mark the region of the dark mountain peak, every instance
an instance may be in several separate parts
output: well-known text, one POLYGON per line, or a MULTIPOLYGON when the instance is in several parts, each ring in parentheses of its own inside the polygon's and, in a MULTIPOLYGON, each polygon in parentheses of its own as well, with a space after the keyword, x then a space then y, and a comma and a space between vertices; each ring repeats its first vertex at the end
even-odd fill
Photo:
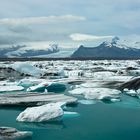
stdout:
POLYGON ((80 49, 85 47, 83 46, 85 45, 80 45, 79 47, 80 49))
POLYGON ((114 59, 136 59, 140 58, 140 49, 132 48, 131 48, 126 44, 124 44, 125 42, 122 43, 119 38, 120 37, 115 37, 109 42, 110 41, 105 41, 100 44, 100 45, 96 47, 92 46, 94 47, 85 47, 82 45, 73 53, 71 57, 79 57, 84 58, 88 57, 95 58, 114 59))

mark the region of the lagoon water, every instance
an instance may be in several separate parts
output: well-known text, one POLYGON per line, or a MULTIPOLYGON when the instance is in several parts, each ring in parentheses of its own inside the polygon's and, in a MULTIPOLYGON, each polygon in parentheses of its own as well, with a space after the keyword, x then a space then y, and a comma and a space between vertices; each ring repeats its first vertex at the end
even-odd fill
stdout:
POLYGON ((131 139, 139 140, 140 138, 140 104, 139 100, 132 97, 126 96, 125 97, 123 102, 111 103, 111 104, 100 102, 95 103, 97 104, 88 105, 78 104, 77 106, 73 107, 68 107, 69 112, 70 111, 74 111, 78 112, 81 116, 73 117, 64 117, 62 122, 50 123, 22 123, 16 122, 16 118, 18 115, 23 109, 19 108, 1 108, 0 111, 0 125, 3 126, 7 126, 14 127, 20 130, 28 130, 33 132, 33 137, 30 139, 35 140, 57 140, 55 139, 64 140, 133 140, 131 139))

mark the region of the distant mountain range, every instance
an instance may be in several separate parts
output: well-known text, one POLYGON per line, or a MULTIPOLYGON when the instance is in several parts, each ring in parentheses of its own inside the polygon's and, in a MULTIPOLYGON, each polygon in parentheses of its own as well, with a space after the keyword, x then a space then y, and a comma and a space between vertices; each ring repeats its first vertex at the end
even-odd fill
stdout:
POLYGON ((25 49, 28 47, 25 45, 21 45, 13 46, 9 48, 1 48, 0 51, 0 57, 24 57, 22 58, 27 57, 34 57, 43 55, 47 55, 59 52, 59 50, 58 45, 54 44, 52 45, 51 45, 46 49, 40 49, 42 48, 35 50, 37 49, 25 49))
MULTIPOLYGON (((82 44, 71 56, 71 58, 98 58, 96 59, 100 58, 103 59, 101 58, 108 59, 135 59, 140 58, 140 49, 136 48, 132 48, 131 46, 129 47, 126 42, 125 40, 125 42, 121 42, 119 38, 118 37, 114 37, 111 42, 104 42, 99 45, 100 46, 94 47, 84 47, 82 44)), ((135 46, 140 46, 140 42, 135 42, 135 46)))
POLYGON ((73 59, 77 58, 86 59, 88 58, 97 59, 140 59, 140 48, 140 42, 137 41, 123 40, 118 37, 114 37, 111 41, 106 41, 102 42, 99 46, 95 47, 96 46, 90 47, 84 46, 82 45, 77 49, 73 47, 69 48, 65 47, 61 48, 60 46, 59 48, 57 44, 53 44, 48 46, 45 45, 45 47, 37 44, 36 47, 29 44, 23 45, 17 45, 5 48, 0 48, 0 57, 3 58, 30 58, 34 57, 43 58, 64 58, 73 59))

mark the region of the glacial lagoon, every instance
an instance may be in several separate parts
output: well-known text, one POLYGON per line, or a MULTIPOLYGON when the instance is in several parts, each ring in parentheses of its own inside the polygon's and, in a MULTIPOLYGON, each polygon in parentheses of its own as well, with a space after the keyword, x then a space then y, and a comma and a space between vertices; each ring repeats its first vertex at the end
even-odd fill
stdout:
MULTIPOLYGON (((50 81, 53 83, 60 83, 66 85, 66 90, 63 85, 58 88, 50 88, 51 92, 44 90, 46 94, 53 92, 56 94, 63 94, 77 98, 78 102, 74 104, 67 105, 64 109, 64 111, 75 112, 79 113, 77 115, 73 114, 63 114, 62 120, 50 122, 38 122, 40 123, 32 122, 20 122, 16 121, 17 116, 24 110, 27 108, 23 106, 22 107, 16 106, 12 107, 8 106, 0 107, 0 125, 3 126, 13 127, 19 130, 28 131, 34 132, 31 138, 27 138, 27 140, 54 140, 58 139, 67 140, 108 140, 123 140, 125 139, 130 140, 134 139, 136 140, 140 138, 140 103, 139 94, 134 91, 130 90, 123 93, 117 93, 116 84, 112 90, 112 84, 101 84, 106 81, 113 82, 117 80, 121 83, 131 80, 134 76, 136 79, 139 75, 139 61, 108 61, 98 62, 88 61, 87 63, 81 62, 64 62, 63 64, 66 68, 62 67, 62 62, 53 62, 52 61, 53 65, 46 61, 46 66, 42 66, 47 68, 47 74, 48 79, 41 77, 42 78, 34 76, 31 79, 31 76, 27 77, 16 77, 16 81, 12 82, 7 79, 1 82, 1 88, 12 84, 20 86, 18 82, 26 78, 26 88, 23 86, 25 89, 20 91, 0 92, 3 94, 11 94, 16 93, 25 92, 25 94, 31 94, 27 92, 28 87, 39 85, 45 79, 46 82, 50 81), (126 70, 126 68, 131 66, 138 69, 136 70, 126 70), (52 66, 54 71, 54 75, 48 71, 52 71, 52 66), (99 87, 102 90, 107 89, 101 92, 97 90, 99 87), (101 68, 104 68, 103 72, 99 72, 101 68), (64 70, 60 72, 60 67, 64 70), (108 93, 104 93, 104 91, 108 91, 108 93), (57 71, 60 74, 56 75, 57 71), (83 74, 80 74, 82 70, 83 74), (109 74, 108 71, 112 71, 109 74), (70 70, 66 69, 69 68, 70 70)), ((41 65, 41 62, 36 63, 35 61, 32 65, 41 65)), ((32 89, 38 90, 38 87, 33 87, 32 89)), ((38 94, 43 93, 38 91, 37 95, 38 94)), ((26 75, 28 72, 26 68, 26 75)), ((40 85, 39 88, 40 91, 40 85)))
POLYGON ((9 126, 14 127, 20 130, 28 130, 33 132, 32 140, 41 140, 45 139, 52 140, 60 139, 65 140, 73 140, 71 139, 82 140, 86 139, 89 140, 113 140, 125 140, 123 139, 131 140, 135 138, 135 139, 139 139, 140 135, 140 106, 138 106, 138 102, 137 101, 133 103, 135 104, 131 106, 130 106, 126 104, 126 106, 122 105, 115 105, 102 103, 100 102, 95 104, 89 105, 84 105, 80 104, 76 107, 71 108, 72 111, 76 111, 81 115, 76 117, 71 118, 65 117, 64 118, 62 122, 48 123, 22 123, 16 122, 15 117, 16 119, 17 115, 22 111, 20 109, 14 108, 16 109, 1 108, 0 111, 0 122, 1 126, 5 126, 5 125, 9 126))

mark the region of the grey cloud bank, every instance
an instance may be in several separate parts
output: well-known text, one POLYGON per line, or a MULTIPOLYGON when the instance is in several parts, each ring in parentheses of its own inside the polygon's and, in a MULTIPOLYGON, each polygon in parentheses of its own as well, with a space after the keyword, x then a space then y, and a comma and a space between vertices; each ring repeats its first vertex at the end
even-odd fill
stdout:
POLYGON ((59 1, 55 0, 29 0, 31 1, 25 0, 15 0, 11 2, 10 0, 6 0, 1 2, 0 9, 0 44, 11 44, 24 42, 43 41, 66 42, 71 43, 69 42, 80 41, 82 36, 82 41, 95 41, 101 39, 105 39, 116 35, 121 36, 129 36, 134 35, 140 37, 140 23, 139 25, 140 17, 139 15, 140 11, 140 1, 136 0, 105 0, 97 0, 99 1, 91 0, 83 1, 79 0, 75 1, 76 0, 63 0, 59 1), (78 34, 78 36, 71 36, 78 34))

